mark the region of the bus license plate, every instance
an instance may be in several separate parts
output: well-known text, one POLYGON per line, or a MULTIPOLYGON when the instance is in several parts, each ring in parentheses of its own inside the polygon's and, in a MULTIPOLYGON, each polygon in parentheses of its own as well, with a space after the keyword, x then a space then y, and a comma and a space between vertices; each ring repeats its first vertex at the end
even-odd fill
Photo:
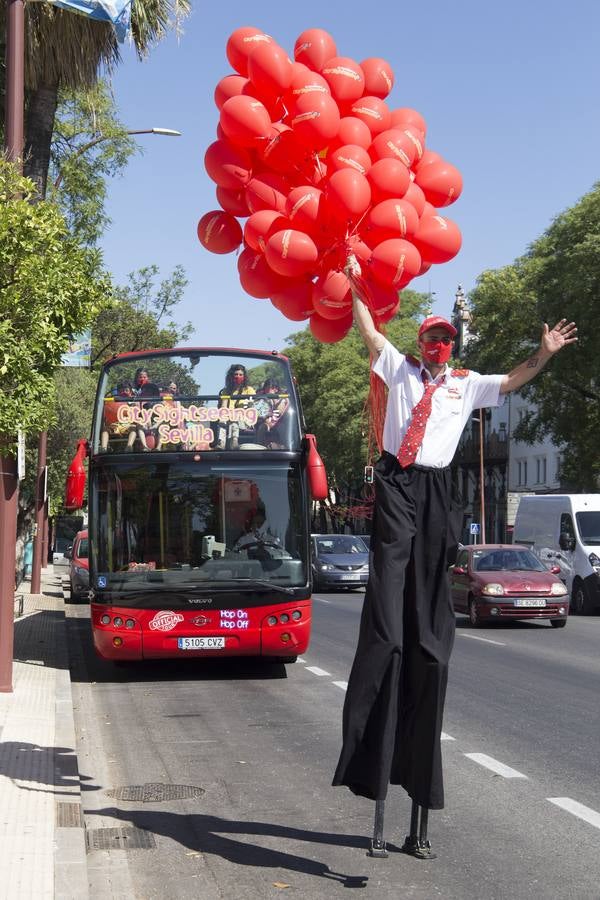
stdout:
POLYGON ((225 637, 180 637, 178 640, 178 649, 187 650, 217 650, 224 649, 225 645, 225 637))
POLYGON ((529 607, 542 608, 546 607, 546 600, 543 598, 522 598, 520 599, 516 599, 514 602, 515 607, 529 607))

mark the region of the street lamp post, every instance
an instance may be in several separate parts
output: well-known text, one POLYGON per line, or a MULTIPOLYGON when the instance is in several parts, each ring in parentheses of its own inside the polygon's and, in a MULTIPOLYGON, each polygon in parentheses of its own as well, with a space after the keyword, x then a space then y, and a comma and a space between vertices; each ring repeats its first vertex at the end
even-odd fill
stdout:
MULTIPOLYGON (((45 495, 44 486, 46 482, 45 473, 47 462, 47 432, 40 433, 38 444, 38 456, 35 515, 35 524, 33 546, 31 578, 31 593, 39 593, 41 585, 41 573, 43 556, 48 554, 47 540, 47 499, 45 495)), ((154 134, 164 136, 181 136, 181 132, 171 129, 158 127, 147 129, 134 129, 125 131, 127 135, 154 134)), ((84 144, 75 151, 71 158, 78 157, 101 142, 113 139, 113 135, 99 135, 84 144)), ((59 188, 64 176, 60 171, 54 183, 54 189, 59 188)))

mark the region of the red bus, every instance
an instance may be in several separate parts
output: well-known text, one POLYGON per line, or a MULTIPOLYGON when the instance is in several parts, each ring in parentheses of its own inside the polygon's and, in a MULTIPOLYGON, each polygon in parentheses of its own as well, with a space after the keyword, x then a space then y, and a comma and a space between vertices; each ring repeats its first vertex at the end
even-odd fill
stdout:
POLYGON ((305 433, 298 393, 287 358, 279 353, 229 349, 192 348, 137 352, 115 356, 105 363, 100 375, 90 442, 81 441, 68 475, 66 506, 71 510, 82 507, 85 480, 84 457, 89 456, 88 525, 90 544, 90 601, 94 646, 100 656, 113 660, 184 657, 259 656, 292 663, 308 646, 311 626, 309 514, 311 501, 326 496, 326 477, 312 436, 305 433))

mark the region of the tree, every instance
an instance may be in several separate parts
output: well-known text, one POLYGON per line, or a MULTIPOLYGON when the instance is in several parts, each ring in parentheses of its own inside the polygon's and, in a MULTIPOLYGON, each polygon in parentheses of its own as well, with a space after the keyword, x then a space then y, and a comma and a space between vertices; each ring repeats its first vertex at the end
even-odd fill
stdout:
POLYGON ((102 270, 98 251, 81 247, 68 232, 64 219, 53 203, 44 202, 32 206, 31 199, 36 188, 31 181, 20 176, 12 164, 0 160, 0 395, 0 433, 16 437, 17 429, 31 435, 45 429, 52 420, 54 394, 53 373, 69 343, 70 335, 83 331, 107 303, 111 293, 110 281, 102 270))
POLYGON ((522 393, 536 405, 536 412, 521 423, 515 433, 519 439, 533 441, 547 435, 563 450, 561 476, 574 490, 593 491, 598 489, 600 474, 600 456, 597 449, 600 430, 600 381, 599 377, 600 341, 597 324, 600 307, 600 183, 575 205, 557 217, 544 234, 532 244, 528 253, 503 270, 482 273, 470 298, 473 311, 473 340, 467 345, 466 358, 468 364, 482 371, 506 371, 538 347, 543 322, 552 326, 562 317, 576 322, 580 331, 577 345, 559 354, 522 393))
MULTIPOLYGON (((308 431, 316 435, 320 452, 326 465, 330 484, 349 500, 360 499, 356 496, 362 489, 364 466, 371 461, 368 457, 368 419, 365 408, 369 387, 369 355, 357 331, 354 327, 344 340, 333 344, 323 344, 314 339, 308 329, 291 335, 287 340, 290 346, 285 350, 291 361, 298 384, 308 431)), ((401 312, 387 327, 387 336, 403 352, 416 352, 417 323, 427 307, 428 296, 406 289, 402 294, 401 312)))

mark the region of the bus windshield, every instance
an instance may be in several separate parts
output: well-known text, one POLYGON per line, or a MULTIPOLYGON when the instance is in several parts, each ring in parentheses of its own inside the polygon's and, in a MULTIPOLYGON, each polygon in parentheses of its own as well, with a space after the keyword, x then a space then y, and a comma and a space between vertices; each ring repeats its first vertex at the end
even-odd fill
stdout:
POLYGON ((255 590, 299 587, 308 584, 306 525, 299 462, 262 456, 258 462, 230 465, 209 454, 198 460, 179 457, 174 463, 163 457, 145 455, 141 458, 95 466, 91 485, 97 540, 92 541, 92 552, 98 555, 94 563, 96 600, 102 602, 102 591, 132 593, 156 590, 255 590))
POLYGON ((168 452, 220 450, 299 450, 300 430, 295 394, 286 358, 271 354, 193 349, 185 351, 167 351, 119 357, 105 365, 100 381, 95 425, 92 439, 93 453, 168 452))

